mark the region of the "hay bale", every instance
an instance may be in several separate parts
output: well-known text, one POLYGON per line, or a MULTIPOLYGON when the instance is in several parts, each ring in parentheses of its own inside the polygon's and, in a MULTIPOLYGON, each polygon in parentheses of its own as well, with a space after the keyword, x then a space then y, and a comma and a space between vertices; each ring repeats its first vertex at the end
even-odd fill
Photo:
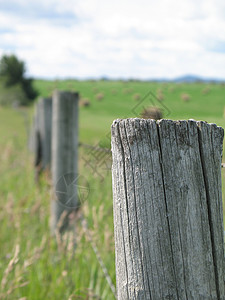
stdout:
POLYGON ((117 94, 117 90, 116 89, 112 89, 111 92, 113 95, 117 94))
POLYGON ((104 97, 104 93, 101 92, 97 94, 95 98, 99 101, 101 101, 104 97))
POLYGON ((169 87, 168 91, 171 93, 173 93, 175 89, 175 87, 169 87))
POLYGON ((123 94, 129 94, 133 92, 133 89, 131 88, 127 88, 123 90, 123 94))
POLYGON ((133 99, 136 100, 136 101, 141 99, 141 95, 139 93, 135 93, 133 96, 133 99))
POLYGON ((157 94, 162 94, 163 93, 162 89, 157 89, 157 94))
POLYGON ((164 99, 164 95, 162 93, 158 93, 160 94, 157 94, 157 98, 159 101, 163 101, 164 99))
POLYGON ((207 87, 203 89, 202 92, 205 96, 207 94, 210 93, 211 90, 210 87, 207 87))
POLYGON ((141 113, 142 114, 140 114, 142 118, 147 119, 153 119, 158 120, 163 118, 163 115, 162 110, 158 107, 153 106, 145 108, 144 109, 141 113))
POLYGON ((186 102, 190 101, 190 97, 191 98, 189 94, 185 93, 182 93, 181 95, 181 99, 185 102, 186 102))
POLYGON ((82 98, 81 100, 80 98, 79 105, 82 107, 89 107, 90 106, 90 102, 88 98, 82 98))
POLYGON ((163 90, 160 88, 158 88, 156 92, 156 96, 157 100, 162 101, 163 101, 165 97, 164 98, 163 90))

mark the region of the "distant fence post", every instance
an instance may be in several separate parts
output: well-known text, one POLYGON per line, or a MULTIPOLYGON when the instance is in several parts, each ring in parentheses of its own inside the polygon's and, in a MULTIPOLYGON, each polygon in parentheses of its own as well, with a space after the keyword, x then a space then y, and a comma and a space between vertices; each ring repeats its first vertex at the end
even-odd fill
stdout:
POLYGON ((213 124, 208 124, 204 122, 160 120, 127 119, 114 121, 112 126, 113 182, 114 215, 117 291, 119 300, 157 300, 161 299, 182 300, 220 300, 225 299, 224 281, 224 240, 221 179, 221 165, 223 138, 223 129, 213 124))
POLYGON ((41 170, 45 169, 50 166, 51 160, 51 145, 52 123, 52 98, 40 98, 37 103, 35 112, 34 116, 34 120, 31 131, 29 142, 29 146, 30 150, 34 152, 34 162, 36 169, 36 176, 37 178, 41 170))
POLYGON ((54 232, 63 213, 66 213, 60 228, 61 231, 65 230, 68 226, 69 216, 78 206, 77 182, 78 166, 78 103, 79 97, 78 93, 65 92, 55 91, 53 95, 53 104, 52 135, 52 177, 55 196, 52 202, 51 212, 52 216, 51 225, 52 232, 54 232))
POLYGON ((37 121, 38 125, 37 125, 40 135, 42 151, 42 167, 45 168, 50 165, 51 159, 51 144, 52 124, 52 98, 41 98, 38 103, 37 106, 37 121))

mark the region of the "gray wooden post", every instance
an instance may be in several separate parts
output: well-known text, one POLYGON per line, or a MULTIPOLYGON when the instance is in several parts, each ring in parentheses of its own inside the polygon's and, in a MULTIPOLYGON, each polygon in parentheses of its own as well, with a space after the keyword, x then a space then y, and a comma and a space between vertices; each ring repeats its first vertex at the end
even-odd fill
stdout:
POLYGON ((35 158, 35 164, 37 167, 40 163, 43 170, 44 169, 50 166, 51 158, 51 146, 52 124, 52 98, 40 98, 37 103, 35 110, 34 117, 34 121, 32 126, 30 139, 29 146, 30 150, 34 152, 35 158))
POLYGON ((60 219, 62 216, 63 212, 67 212, 60 227, 61 232, 68 228, 69 215, 77 208, 78 204, 77 184, 78 162, 78 102, 79 98, 78 93, 65 92, 55 91, 53 95, 53 108, 52 131, 52 173, 53 185, 55 193, 55 196, 52 202, 51 212, 52 214, 51 226, 52 232, 54 232, 60 219))
POLYGON ((36 124, 36 141, 38 141, 38 134, 39 136, 41 145, 37 145, 35 148, 36 154, 38 157, 38 148, 41 147, 41 163, 42 169, 44 169, 48 167, 50 167, 51 159, 51 146, 52 124, 52 98, 40 98, 37 104, 36 124))
POLYGON ((113 182, 114 214, 116 265, 117 291, 119 300, 131 299, 145 300, 149 299, 154 300, 165 299, 178 300, 220 300, 225 299, 224 283, 224 259, 223 222, 221 184, 221 164, 223 137, 224 133, 222 128, 205 122, 160 120, 127 119, 114 121, 112 126, 113 182))
POLYGON ((50 167, 51 159, 51 148, 52 114, 52 98, 40 98, 37 103, 35 108, 34 119, 30 133, 29 142, 29 148, 34 154, 34 161, 36 176, 37 180, 40 172, 45 169, 50 167))

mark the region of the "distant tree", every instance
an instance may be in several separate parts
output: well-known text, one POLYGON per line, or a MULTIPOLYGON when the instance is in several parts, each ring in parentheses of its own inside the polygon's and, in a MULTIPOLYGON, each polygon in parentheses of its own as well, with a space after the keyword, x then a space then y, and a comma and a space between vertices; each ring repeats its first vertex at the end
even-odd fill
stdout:
POLYGON ((23 104, 27 102, 31 101, 36 98, 38 94, 36 90, 34 89, 32 85, 33 81, 31 78, 26 78, 25 75, 26 70, 25 63, 17 58, 15 55, 3 55, 1 59, 0 60, 0 78, 2 82, 3 82, 6 89, 8 89, 9 94, 12 89, 12 87, 16 87, 14 86, 20 87, 24 94, 24 99, 21 103, 23 104))
POLYGON ((8 55, 10 56, 5 55, 4 54, 0 61, 0 76, 3 76, 5 79, 5 84, 6 86, 10 86, 14 85, 18 83, 21 83, 24 77, 25 71, 25 66, 24 62, 18 60, 16 56, 14 55, 8 55))

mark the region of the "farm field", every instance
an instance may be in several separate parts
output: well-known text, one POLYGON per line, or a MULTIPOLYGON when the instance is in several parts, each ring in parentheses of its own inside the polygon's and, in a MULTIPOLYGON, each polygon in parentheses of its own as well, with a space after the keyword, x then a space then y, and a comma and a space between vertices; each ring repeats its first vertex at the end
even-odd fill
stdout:
MULTIPOLYGON (((48 171, 41 175, 39 184, 35 183, 34 177, 33 158, 27 147, 28 130, 31 123, 34 106, 27 108, 0 107, 0 150, 1 154, 0 171, 0 221, 1 225, 0 234, 0 299, 38 300, 43 299, 97 299, 108 300, 115 299, 97 259, 94 251, 80 219, 77 220, 76 234, 77 244, 75 254, 73 250, 73 242, 71 238, 61 241, 51 237, 49 229, 51 189, 51 179, 48 171)), ((126 82, 118 81, 82 81, 70 80, 58 81, 36 80, 34 85, 43 97, 49 97, 54 89, 80 92, 79 135, 80 143, 110 148, 110 126, 115 118, 139 117, 141 111, 147 106, 156 105, 162 110, 165 118, 176 120, 183 119, 189 119, 202 120, 214 123, 225 128, 224 110, 225 106, 225 85, 220 84, 186 83, 181 84, 131 81, 126 82), (188 95, 188 102, 181 99, 184 94, 188 95), (159 101, 159 94, 165 99, 159 101)), ((80 146, 79 151, 79 169, 87 194, 82 201, 82 212, 88 224, 89 235, 96 246, 112 280, 115 286, 112 192, 110 167, 111 161, 107 156, 107 168, 102 167, 100 160, 86 149, 80 146)), ((223 199, 225 199, 225 172, 222 168, 223 190, 223 199)))
POLYGON ((38 80, 34 84, 40 92, 42 96, 46 97, 50 96, 53 89, 78 91, 82 99, 87 99, 90 103, 90 107, 82 107, 80 111, 80 141, 86 141, 95 140, 98 142, 100 137, 108 132, 113 120, 117 118, 138 117, 140 112, 143 108, 153 104, 161 108, 164 112, 164 118, 177 119, 190 119, 203 120, 221 125, 225 124, 225 119, 223 118, 224 110, 224 97, 225 85, 217 84, 203 84, 199 83, 187 84, 137 82, 95 81, 71 81, 73 80, 51 82, 38 80), (157 97, 162 93, 164 100, 160 102, 152 96, 144 98, 150 92, 157 97), (190 101, 183 101, 181 98, 182 94, 188 94, 190 97, 190 101), (104 94, 102 100, 99 101, 95 98, 100 94, 104 94), (134 100, 135 94, 139 94, 140 100, 134 100))

